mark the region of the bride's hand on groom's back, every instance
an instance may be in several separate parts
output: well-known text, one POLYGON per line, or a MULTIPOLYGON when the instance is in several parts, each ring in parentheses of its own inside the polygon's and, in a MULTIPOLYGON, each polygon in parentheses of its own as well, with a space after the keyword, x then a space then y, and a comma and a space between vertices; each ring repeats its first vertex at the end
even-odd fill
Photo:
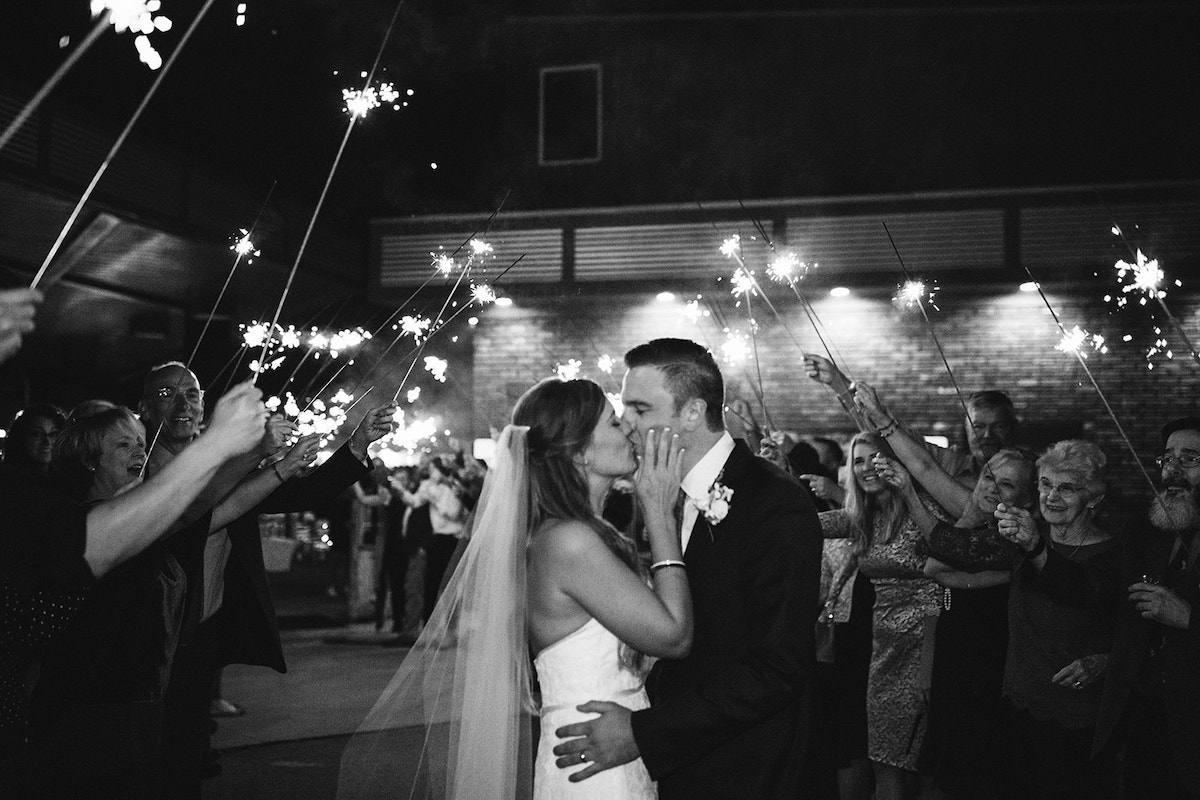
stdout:
POLYGON ((680 445, 680 437, 668 428, 649 430, 644 438, 644 447, 635 481, 636 494, 646 516, 672 521, 682 478, 682 457, 684 450, 680 445))

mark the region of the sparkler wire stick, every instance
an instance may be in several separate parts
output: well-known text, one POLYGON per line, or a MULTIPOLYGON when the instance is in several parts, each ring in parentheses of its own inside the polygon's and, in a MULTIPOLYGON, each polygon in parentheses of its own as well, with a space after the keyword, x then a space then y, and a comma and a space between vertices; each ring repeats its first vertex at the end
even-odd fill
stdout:
MULTIPOLYGON (((467 301, 451 317, 430 332, 419 345, 404 377, 399 384, 392 399, 392 403, 398 402, 399 396, 425 348, 436 333, 443 329, 455 318, 471 306, 471 302, 467 301)), ((492 282, 493 286, 505 274, 519 263, 528 254, 522 254, 492 282)), ((440 320, 442 314, 450 302, 449 295, 436 319, 440 320)), ((460 274, 460 280, 468 270, 464 269, 460 274)))
POLYGON ((182 52, 201 21, 214 4, 215 0, 207 0, 184 33, 178 44, 165 63, 119 136, 112 146, 88 185, 59 234, 31 283, 29 288, 36 288, 63 244, 82 211, 116 154, 123 145, 135 125, 182 52))
MULTIPOLYGON (((274 315, 259 361, 260 369, 265 362, 267 350, 270 342, 270 334, 274 331, 315 225, 357 119, 356 115, 351 113, 346 129, 299 247, 274 315)), ((370 86, 387 44, 392 34, 400 11, 404 4, 404 0, 400 0, 397 4, 380 46, 377 51, 374 62, 366 77, 363 92, 370 86)), ((256 372, 251 382, 256 383, 261 372, 256 372)))
MULTIPOLYGON (((1133 457, 1134 461, 1156 497, 1162 499, 1161 493, 1146 469, 1120 421, 1100 387, 1082 354, 1077 348, 1072 350, 1113 422, 1125 445, 1133 457)), ((1043 291, 1041 285, 1033 275, 1028 266, 1023 264, 1022 268, 1034 284, 1037 292, 1050 313, 1062 336, 1066 336, 1067 332, 1057 313, 1043 291)))
MULTIPOLYGON (((972 417, 957 381, 951 368, 942 346, 925 308, 923 298, 917 296, 917 303, 928 331, 933 340, 949 376, 969 424, 973 424, 972 417)), ((899 263, 903 276, 907 282, 911 282, 912 278, 908 270, 886 223, 882 222, 883 227, 899 263)))
POLYGON ((21 110, 0 135, 0 151, 4 148, 16 133, 75 64, 104 32, 110 21, 111 11, 105 11, 88 35, 72 52, 21 110))
POLYGON ((753 292, 747 292, 745 297, 751 338, 752 351, 759 388, 759 402, 766 422, 770 429, 775 430, 773 421, 765 403, 765 385, 763 380, 758 350, 756 331, 757 325, 754 319, 751 304, 750 296, 753 292))

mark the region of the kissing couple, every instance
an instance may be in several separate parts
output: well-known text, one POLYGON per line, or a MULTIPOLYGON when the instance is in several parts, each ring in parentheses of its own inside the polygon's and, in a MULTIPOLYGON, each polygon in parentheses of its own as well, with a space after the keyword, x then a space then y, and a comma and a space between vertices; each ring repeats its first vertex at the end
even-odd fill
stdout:
POLYGON ((518 401, 500 440, 478 505, 470 539, 428 625, 342 756, 338 798, 382 797, 621 800, 797 797, 812 778, 810 701, 822 536, 817 514, 803 489, 724 430, 724 381, 711 353, 692 341, 660 338, 629 351, 622 391, 623 417, 618 417, 600 386, 590 381, 549 379, 532 387, 518 401), (635 473, 636 495, 649 543, 650 563, 645 565, 634 543, 601 518, 600 511, 615 479, 635 473))

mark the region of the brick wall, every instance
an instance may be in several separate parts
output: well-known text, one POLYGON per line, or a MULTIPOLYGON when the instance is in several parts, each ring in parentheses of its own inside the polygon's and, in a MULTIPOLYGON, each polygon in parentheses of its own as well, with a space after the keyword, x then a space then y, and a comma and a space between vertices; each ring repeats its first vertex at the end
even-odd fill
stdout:
MULTIPOLYGON (((957 289, 943 291, 935 300, 941 311, 930 310, 932 322, 963 394, 982 388, 1000 388, 1010 393, 1034 444, 1082 433, 1102 445, 1110 460, 1110 494, 1114 499, 1146 496, 1146 482, 1076 358, 1053 349, 1060 336, 1038 294, 957 289)), ((474 333, 473 433, 480 437, 504 423, 518 394, 572 357, 583 362, 582 372, 615 392, 619 387, 622 353, 636 344, 662 335, 691 338, 717 350, 725 339, 717 319, 746 332, 746 312, 724 291, 706 296, 716 302, 712 315, 695 323, 685 317, 682 302, 658 303, 652 293, 517 298, 515 307, 488 309, 474 333), (595 362, 604 353, 619 361, 611 376, 601 373, 595 362)), ((918 430, 956 438, 963 410, 919 311, 898 311, 886 295, 815 299, 814 306, 836 360, 854 378, 873 383, 900 418, 918 430)), ((1144 348, 1156 338, 1145 311, 1110 313, 1100 298, 1106 288, 1097 286, 1047 293, 1064 324, 1104 335, 1111 347, 1108 354, 1092 353, 1087 362, 1138 453, 1148 459, 1158 452, 1158 429, 1168 419, 1196 411, 1200 366, 1190 359, 1178 335, 1165 324, 1161 325, 1174 350, 1174 359, 1157 356, 1153 370, 1147 369, 1144 348)), ((808 350, 825 352, 799 304, 768 287, 778 318, 759 300, 754 301, 759 359, 767 409, 777 427, 812 434, 850 434, 854 428, 827 390, 806 378, 793 336, 808 350)), ((753 401, 758 381, 753 358, 738 366, 724 366, 729 398, 740 396, 753 401)), ((1171 310, 1193 340, 1200 341, 1200 297, 1169 296, 1171 310)))

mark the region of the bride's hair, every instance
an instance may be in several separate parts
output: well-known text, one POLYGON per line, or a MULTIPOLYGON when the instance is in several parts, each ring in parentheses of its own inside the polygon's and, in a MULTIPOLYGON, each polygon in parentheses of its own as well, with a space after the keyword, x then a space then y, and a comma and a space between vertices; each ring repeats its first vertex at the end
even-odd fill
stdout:
MULTIPOLYGON (((634 571, 645 578, 646 572, 634 543, 592 510, 587 482, 583 468, 583 455, 609 401, 601 387, 590 380, 580 379, 566 381, 556 378, 549 378, 533 386, 518 401, 513 410, 512 424, 529 427, 527 439, 530 492, 530 532, 535 531, 549 520, 578 520, 592 527, 609 549, 634 571)), ((629 667, 639 668, 644 657, 630 648, 622 647, 622 661, 629 667)))

